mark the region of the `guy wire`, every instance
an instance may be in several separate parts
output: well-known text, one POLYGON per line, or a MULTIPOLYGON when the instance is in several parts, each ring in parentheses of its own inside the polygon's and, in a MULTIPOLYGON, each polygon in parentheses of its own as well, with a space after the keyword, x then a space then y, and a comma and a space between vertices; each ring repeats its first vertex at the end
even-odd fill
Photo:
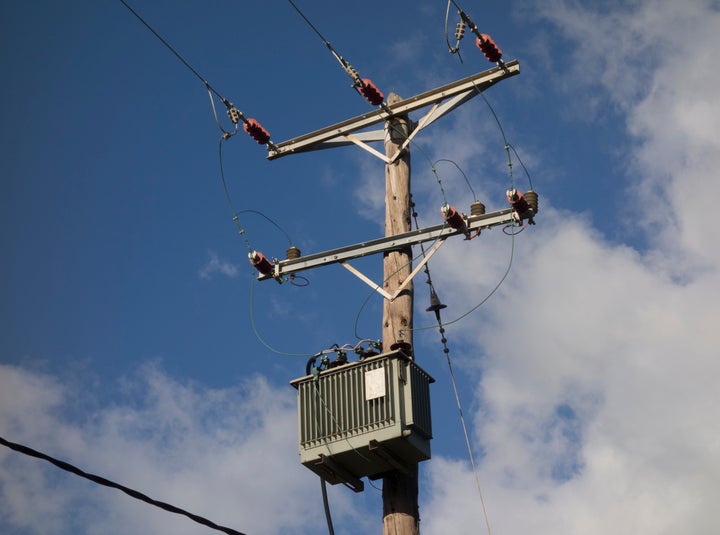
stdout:
POLYGON ((452 385, 460 417, 462 427, 469 457, 475 480, 476 486, 478 491, 484 518, 488 534, 491 535, 491 531, 487 512, 481 488, 478 470, 475 461, 464 416, 453 369, 445 335, 445 329, 442 322, 439 309, 435 312, 443 346, 443 351, 445 354, 449 370, 452 385))

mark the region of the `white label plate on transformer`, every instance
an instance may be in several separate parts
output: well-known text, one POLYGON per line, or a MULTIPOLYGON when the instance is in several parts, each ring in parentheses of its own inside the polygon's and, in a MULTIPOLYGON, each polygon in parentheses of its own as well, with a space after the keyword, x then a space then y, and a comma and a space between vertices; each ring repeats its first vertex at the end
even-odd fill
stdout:
POLYGON ((385 374, 385 368, 377 368, 379 369, 370 370, 365 372, 365 397, 366 401, 383 397, 386 395, 385 374))

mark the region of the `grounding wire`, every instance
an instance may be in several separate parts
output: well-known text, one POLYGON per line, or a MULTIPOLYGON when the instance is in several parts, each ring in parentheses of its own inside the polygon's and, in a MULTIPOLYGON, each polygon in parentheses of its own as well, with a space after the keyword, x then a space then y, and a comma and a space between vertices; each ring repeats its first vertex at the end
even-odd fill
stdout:
MULTIPOLYGON (((474 312, 488 301, 497 291, 505 281, 511 270, 513 263, 515 244, 515 235, 518 233, 510 233, 511 239, 511 248, 509 260, 507 267, 501 278, 489 293, 478 303, 470 309, 456 318, 443 324, 446 326, 451 325, 462 320, 474 312)), ((429 326, 414 327, 406 330, 419 331, 434 329, 436 325, 427 325, 429 326)))
POLYGON ((219 162, 220 174, 224 190, 228 204, 233 215, 233 220, 237 228, 240 235, 244 241, 247 247, 249 252, 254 251, 246 235, 244 228, 240 225, 238 215, 234 208, 225 177, 224 170, 222 152, 222 145, 225 138, 221 136, 219 144, 219 162))
POLYGON ((198 523, 217 531, 225 533, 229 535, 246 535, 231 528, 222 526, 202 517, 179 508, 173 505, 153 499, 135 490, 94 474, 88 473, 64 461, 59 460, 50 456, 21 444, 11 442, 0 436, 0 444, 20 453, 46 461, 65 471, 69 472, 103 486, 119 490, 131 497, 169 512, 176 514, 183 515, 198 523))
POLYGON ((514 146, 508 143, 508 145, 512 150, 518 160, 526 175, 528 180, 529 186, 531 190, 533 189, 533 185, 531 176, 528 170, 524 164, 517 151, 514 146))
POLYGON ((433 167, 440 162, 445 162, 452 163, 458 170, 461 173, 473 196, 473 200, 476 201, 478 200, 477 196, 466 174, 455 161, 448 159, 440 159, 433 162, 433 167))
POLYGON ((260 333, 255 322, 254 305, 254 289, 256 277, 254 271, 251 274, 250 296, 249 303, 249 315, 253 332, 260 343, 265 347, 272 352, 282 356, 295 357, 308 357, 313 356, 313 353, 292 353, 279 350, 274 347, 267 342, 260 333))
POLYGON ((252 213, 260 216, 270 223, 285 236, 290 246, 292 246, 293 242, 288 232, 274 220, 265 214, 257 210, 251 209, 246 209, 238 211, 234 207, 225 176, 224 169, 222 148, 222 144, 226 137, 221 135, 219 146, 219 163, 221 180, 226 198, 231 211, 233 214, 233 219, 249 250, 253 250, 246 236, 246 232, 239 223, 239 215, 245 213, 252 213))

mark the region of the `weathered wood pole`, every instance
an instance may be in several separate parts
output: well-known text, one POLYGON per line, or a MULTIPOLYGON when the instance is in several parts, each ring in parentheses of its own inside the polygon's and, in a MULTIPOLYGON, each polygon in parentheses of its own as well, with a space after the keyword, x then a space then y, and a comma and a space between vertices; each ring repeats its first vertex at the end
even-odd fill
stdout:
MULTIPOLYGON (((398 471, 389 472, 383 479, 383 535, 417 535, 419 531, 418 486, 418 463, 413 463, 409 474, 398 471)), ((410 158, 409 150, 405 149, 403 154, 385 167, 386 183, 386 204, 385 237, 411 231, 410 158)), ((390 346, 400 341, 413 344, 413 286, 411 282, 394 301, 384 300, 382 338, 384 351, 390 351, 390 346)), ((391 295, 405 281, 412 271, 412 247, 406 249, 385 253, 383 262, 384 272, 384 289, 391 295)), ((385 152, 390 159, 397 154, 400 146, 410 133, 411 125, 407 115, 389 118, 385 126, 385 152)), ((398 95, 391 93, 387 99, 388 105, 401 100, 398 95)))

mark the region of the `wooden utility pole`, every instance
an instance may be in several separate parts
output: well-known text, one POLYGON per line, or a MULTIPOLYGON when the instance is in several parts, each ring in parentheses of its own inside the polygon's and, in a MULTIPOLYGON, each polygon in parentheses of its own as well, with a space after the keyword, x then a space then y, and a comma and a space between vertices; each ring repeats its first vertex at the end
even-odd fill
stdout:
MULTIPOLYGON (((419 531, 418 486, 418 463, 413 463, 408 473, 393 471, 383 477, 383 535, 417 535, 419 531)), ((410 156, 407 147, 400 157, 385 166, 386 182, 386 204, 385 237, 400 234, 411 231, 410 156)), ((413 345, 413 287, 412 282, 393 300, 385 299, 383 309, 383 326, 382 331, 383 351, 390 351, 392 345, 401 341, 413 345)), ((412 270, 412 251, 409 245, 406 249, 386 252, 383 261, 384 289, 391 295, 409 277, 412 270)), ((410 133, 411 126, 407 115, 388 118, 385 128, 385 154, 391 158, 396 155, 402 144, 410 133)), ((391 105, 401 100, 398 95, 391 93, 386 102, 391 105)))

